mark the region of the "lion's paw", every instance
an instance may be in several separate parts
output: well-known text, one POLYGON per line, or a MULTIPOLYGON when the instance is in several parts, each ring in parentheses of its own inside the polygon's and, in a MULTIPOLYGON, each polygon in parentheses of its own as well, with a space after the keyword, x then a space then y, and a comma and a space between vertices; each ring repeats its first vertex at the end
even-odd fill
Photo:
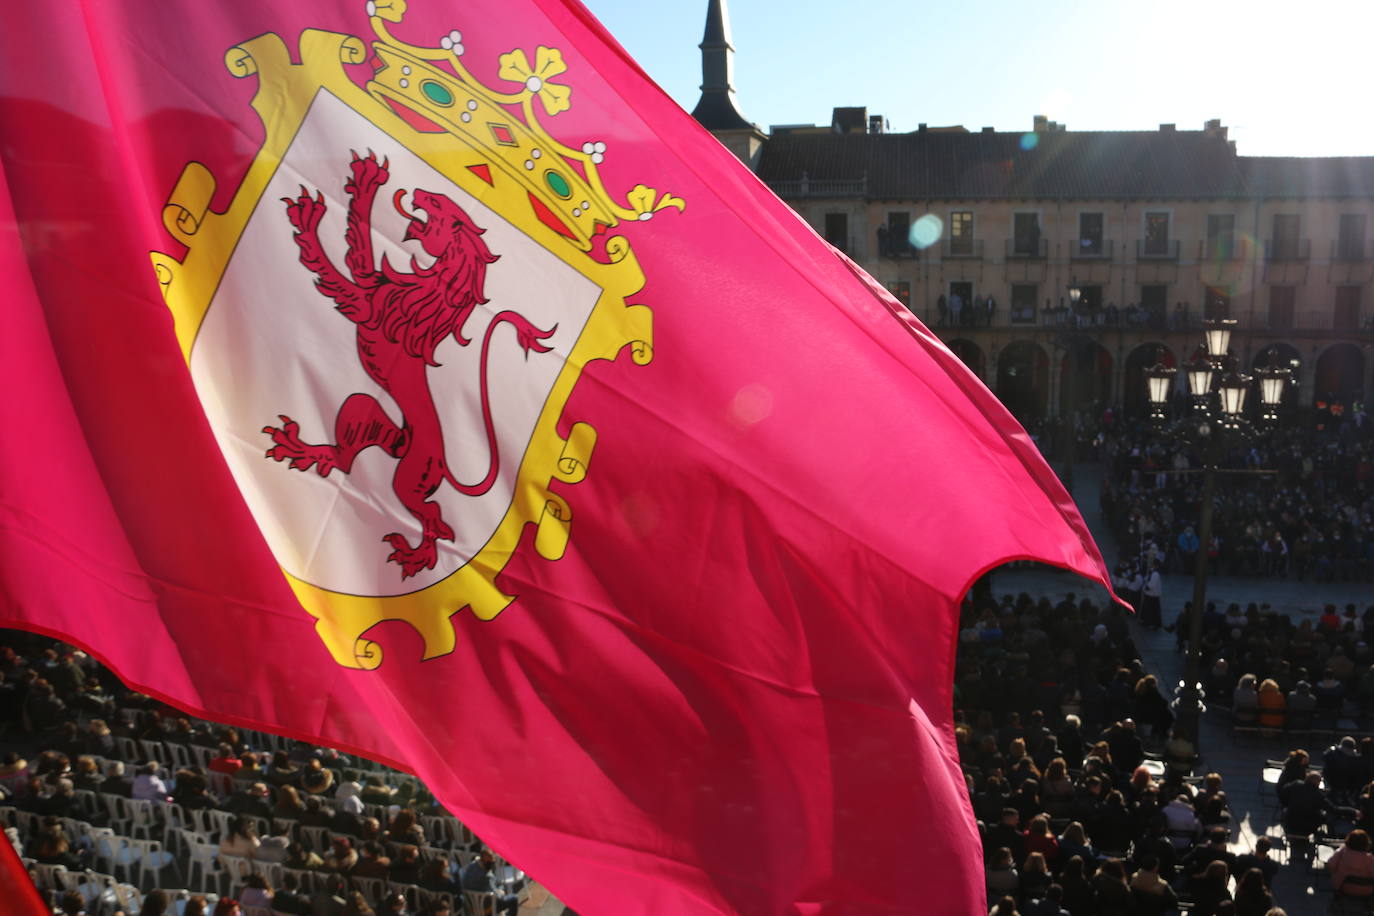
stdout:
POLYGON ((403 579, 416 575, 422 570, 434 568, 438 559, 433 537, 425 537, 417 547, 411 547, 405 537, 398 533, 392 533, 383 537, 383 541, 389 544, 395 549, 386 559, 401 566, 403 579))
POLYGON ((289 221, 298 234, 315 232, 327 208, 322 192, 317 192, 315 197, 311 197, 309 192, 302 184, 299 194, 296 198, 282 198, 285 203, 289 221))
POLYGON ((293 469, 304 471, 314 466, 321 476, 327 476, 335 467, 335 450, 330 446, 313 446, 300 441, 298 424, 283 414, 280 418, 283 425, 279 428, 270 426, 263 427, 262 432, 270 436, 275 445, 266 451, 265 457, 278 461, 290 460, 290 465, 293 469))
POLYGON ((346 182, 345 189, 350 195, 356 196, 377 189, 389 179, 389 158, 379 161, 374 153, 370 149, 365 157, 359 157, 356 151, 352 152, 352 160, 350 164, 352 178, 346 182))

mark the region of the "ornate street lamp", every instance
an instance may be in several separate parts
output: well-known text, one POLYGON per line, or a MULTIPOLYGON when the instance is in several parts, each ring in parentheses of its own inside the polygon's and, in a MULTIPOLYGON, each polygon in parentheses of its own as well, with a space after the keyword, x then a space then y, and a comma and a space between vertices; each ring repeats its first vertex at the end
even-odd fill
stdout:
MULTIPOLYGON (((1174 692, 1175 725, 1166 747, 1171 778, 1180 778, 1200 762, 1200 718, 1205 709, 1200 676, 1202 622, 1206 601, 1208 548, 1211 544, 1216 474, 1269 474, 1265 470, 1219 468, 1220 463, 1234 447, 1253 441, 1261 431, 1243 416, 1247 393, 1255 380, 1237 371, 1228 347, 1236 321, 1227 319, 1205 321, 1205 358, 1196 358, 1185 368, 1193 409, 1166 426, 1168 400, 1173 374, 1158 363, 1146 372, 1152 420, 1168 440, 1200 448, 1204 480, 1198 529, 1199 545, 1195 562, 1193 599, 1189 621, 1189 645, 1184 677, 1174 692)), ((1279 365, 1271 349, 1270 366, 1258 372, 1262 422, 1276 420, 1278 405, 1292 373, 1279 365)))

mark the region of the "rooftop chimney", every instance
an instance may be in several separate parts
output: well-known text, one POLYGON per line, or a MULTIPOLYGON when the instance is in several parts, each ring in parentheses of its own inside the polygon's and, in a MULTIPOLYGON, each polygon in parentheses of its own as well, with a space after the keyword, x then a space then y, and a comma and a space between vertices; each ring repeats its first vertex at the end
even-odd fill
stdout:
POLYGON ((1161 133, 1171 133, 1176 131, 1176 123, 1160 123, 1159 129, 1161 133))
POLYGON ((1038 114, 1033 116, 1033 128, 1034 132, 1038 133, 1047 132, 1049 123, 1047 116, 1038 114))

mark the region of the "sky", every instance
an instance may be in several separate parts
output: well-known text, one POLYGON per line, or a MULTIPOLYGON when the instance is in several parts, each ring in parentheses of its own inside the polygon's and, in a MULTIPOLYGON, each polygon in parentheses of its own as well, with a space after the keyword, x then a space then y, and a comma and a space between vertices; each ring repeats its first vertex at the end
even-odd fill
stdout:
MULTIPOLYGON (((1201 129, 1205 121, 1219 117, 1243 156, 1374 155, 1374 109, 1368 101, 1374 78, 1374 0, 1208 0, 1136 2, 1071 0, 939 2, 884 0, 734 0, 729 3, 738 102, 745 116, 765 129, 774 124, 829 123, 832 106, 863 106, 888 118, 892 132, 914 131, 921 123, 1026 132, 1040 113, 1074 130, 1155 130, 1163 122, 1181 129, 1201 129)), ((700 95, 700 51, 707 0, 583 0, 662 88, 690 112, 700 95)))

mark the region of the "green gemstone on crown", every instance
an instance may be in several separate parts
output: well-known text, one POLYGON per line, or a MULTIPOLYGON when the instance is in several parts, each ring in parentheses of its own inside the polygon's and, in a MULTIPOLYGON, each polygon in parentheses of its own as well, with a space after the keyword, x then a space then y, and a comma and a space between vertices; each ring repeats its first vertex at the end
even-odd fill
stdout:
POLYGON ((440 83, 432 80, 426 80, 420 84, 421 92, 431 101, 438 105, 449 106, 453 104, 454 97, 451 91, 440 83))
POLYGON ((571 189, 567 180, 560 173, 553 171, 549 171, 545 173, 545 179, 547 184, 552 191, 560 197, 565 199, 571 197, 571 189))

